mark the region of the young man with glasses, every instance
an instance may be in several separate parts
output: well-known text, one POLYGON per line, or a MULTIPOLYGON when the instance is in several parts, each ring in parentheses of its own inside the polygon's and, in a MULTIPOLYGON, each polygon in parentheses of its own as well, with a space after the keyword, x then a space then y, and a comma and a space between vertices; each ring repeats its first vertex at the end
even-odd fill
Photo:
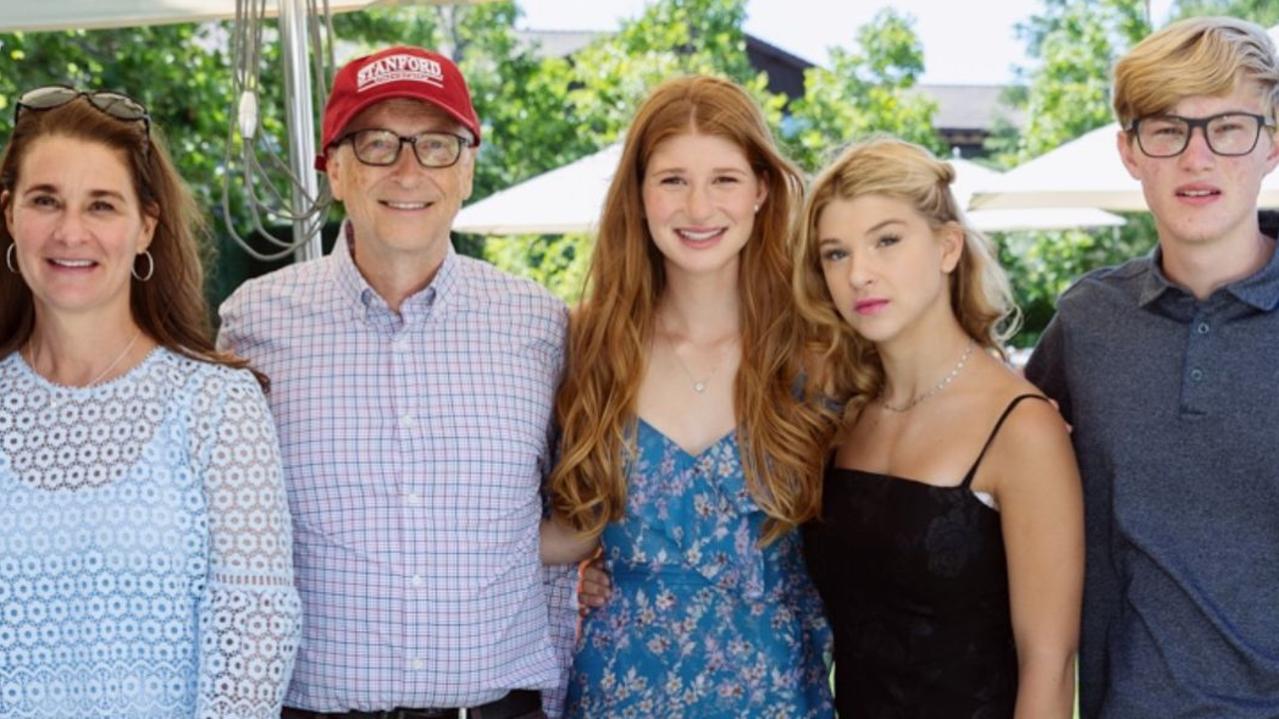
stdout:
POLYGON ((1153 254, 1086 275, 1062 296, 1056 315, 1028 364, 1027 376, 1057 401, 1070 424, 1083 476, 1086 508, 1086 574, 1080 666, 1081 717, 1279 717, 1279 566, 1271 558, 1279 555, 1279 264, 1274 241, 1259 231, 1257 205, 1261 182, 1279 161, 1274 131, 1279 79, 1274 46, 1261 27, 1233 18, 1196 18, 1172 24, 1138 44, 1115 68, 1114 106, 1122 127, 1117 148, 1129 172, 1141 182, 1159 238, 1153 254))
POLYGON ((571 569, 542 573, 538 553, 541 480, 549 469, 552 401, 562 368, 567 309, 542 288, 455 253, 450 242, 451 223, 470 192, 481 128, 459 69, 445 57, 419 48, 396 47, 351 62, 338 72, 323 118, 323 154, 316 160, 348 214, 333 254, 247 282, 222 306, 222 344, 248 358, 273 380, 269 399, 278 425, 295 531, 296 576, 304 607, 304 634, 283 716, 289 719, 455 717, 466 707, 472 719, 544 717, 539 691, 559 692, 574 628, 571 569))

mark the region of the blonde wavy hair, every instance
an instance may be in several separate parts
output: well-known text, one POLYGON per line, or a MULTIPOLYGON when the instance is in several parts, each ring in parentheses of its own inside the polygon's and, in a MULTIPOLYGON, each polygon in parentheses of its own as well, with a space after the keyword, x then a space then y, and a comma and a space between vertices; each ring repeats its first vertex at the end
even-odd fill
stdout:
POLYGON ((1136 119, 1166 112, 1182 99, 1191 96, 1221 96, 1231 93, 1242 79, 1251 79, 1260 83, 1264 93, 1265 114, 1273 123, 1279 100, 1279 64, 1274 43, 1262 27, 1248 21, 1229 17, 1195 17, 1175 22, 1145 38, 1117 63, 1114 69, 1113 107, 1120 125, 1127 130, 1136 119))
POLYGON ((638 111, 625 140, 619 165, 607 194, 582 301, 571 318, 567 368, 554 408, 561 433, 560 458, 548 484, 554 509, 577 531, 597 536, 608 522, 622 519, 627 499, 626 468, 634 453, 636 398, 655 325, 655 310, 666 286, 663 257, 653 242, 644 217, 641 188, 648 163, 659 143, 678 135, 696 133, 725 138, 740 147, 768 191, 741 255, 739 278, 742 360, 734 382, 734 401, 743 466, 752 497, 768 516, 762 538, 766 544, 816 514, 820 503, 821 415, 797 400, 799 324, 791 306, 790 271, 794 224, 802 197, 802 174, 777 150, 760 109, 743 89, 728 81, 703 75, 671 79, 653 90, 638 111))
POLYGON ((822 211, 834 200, 850 200, 869 195, 885 196, 910 203, 935 231, 947 226, 959 226, 965 238, 961 258, 949 278, 949 303, 962 329, 983 348, 1003 356, 1003 342, 1015 332, 1020 320, 1006 275, 998 263, 992 242, 967 223, 950 189, 956 175, 951 164, 937 159, 923 147, 895 138, 881 137, 847 147, 815 180, 804 208, 799 242, 795 246, 793 284, 796 306, 808 325, 807 348, 815 363, 809 380, 844 408, 842 423, 846 429, 868 401, 878 396, 884 388, 884 369, 874 344, 859 336, 839 314, 833 302, 822 270, 817 227, 822 211))

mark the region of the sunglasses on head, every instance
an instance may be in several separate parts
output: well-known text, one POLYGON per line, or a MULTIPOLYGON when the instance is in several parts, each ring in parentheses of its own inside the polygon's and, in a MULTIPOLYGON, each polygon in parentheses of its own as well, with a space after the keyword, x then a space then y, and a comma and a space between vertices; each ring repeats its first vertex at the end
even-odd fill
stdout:
POLYGON ((50 85, 29 90, 20 96, 15 105, 14 115, 15 123, 23 110, 34 111, 45 111, 60 107, 84 96, 93 107, 115 119, 128 122, 139 121, 143 123, 145 132, 149 135, 150 117, 145 107, 134 99, 120 93, 109 91, 84 91, 61 85, 50 85))

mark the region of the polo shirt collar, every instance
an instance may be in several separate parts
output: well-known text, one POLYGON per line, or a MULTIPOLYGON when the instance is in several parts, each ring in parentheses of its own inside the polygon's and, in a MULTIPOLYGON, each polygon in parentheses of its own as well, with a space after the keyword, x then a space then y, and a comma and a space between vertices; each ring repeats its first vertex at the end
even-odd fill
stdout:
POLYGON ((1270 259, 1259 271, 1250 276, 1227 285, 1225 289, 1235 296, 1238 300, 1261 311, 1268 312, 1279 306, 1279 248, 1274 248, 1275 240, 1271 239, 1272 251, 1270 259))
MULTIPOLYGON (((1279 306, 1279 249, 1275 249, 1267 262, 1261 269, 1249 276, 1231 283, 1222 288, 1240 301, 1262 311, 1269 312, 1279 306)), ((1144 280, 1139 299, 1139 305, 1145 307, 1157 299, 1171 288, 1184 293, 1186 290, 1168 280, 1161 269, 1162 249, 1157 245, 1148 257, 1149 269, 1144 280)), ((1268 240, 1273 244, 1276 240, 1268 240)))

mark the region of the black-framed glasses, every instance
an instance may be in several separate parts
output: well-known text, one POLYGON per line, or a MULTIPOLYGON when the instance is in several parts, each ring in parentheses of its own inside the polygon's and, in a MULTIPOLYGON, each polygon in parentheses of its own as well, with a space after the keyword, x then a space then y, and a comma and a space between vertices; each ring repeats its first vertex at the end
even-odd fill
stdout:
POLYGON ((454 133, 431 131, 404 137, 390 130, 373 128, 355 131, 338 139, 334 145, 350 140, 356 158, 362 163, 374 166, 389 166, 396 163, 405 144, 412 146, 416 158, 421 166, 429 168, 440 168, 452 166, 458 161, 464 148, 473 144, 469 138, 454 133))
POLYGON ((15 124, 22 110, 37 111, 50 110, 67 104, 83 96, 93 107, 114 118, 126 122, 139 121, 143 124, 145 132, 149 135, 150 125, 149 113, 141 103, 121 93, 110 91, 83 91, 72 87, 60 85, 51 85, 32 89, 22 94, 15 103, 14 114, 15 124))
POLYGON ((1137 136, 1138 144, 1143 153, 1152 158, 1165 158, 1179 155, 1187 149, 1194 129, 1200 127, 1210 150, 1216 155, 1230 157, 1247 155, 1255 148, 1263 127, 1273 128, 1275 124, 1262 115, 1243 112, 1227 112, 1200 118, 1190 118, 1171 114, 1149 116, 1134 120, 1127 131, 1137 136))

